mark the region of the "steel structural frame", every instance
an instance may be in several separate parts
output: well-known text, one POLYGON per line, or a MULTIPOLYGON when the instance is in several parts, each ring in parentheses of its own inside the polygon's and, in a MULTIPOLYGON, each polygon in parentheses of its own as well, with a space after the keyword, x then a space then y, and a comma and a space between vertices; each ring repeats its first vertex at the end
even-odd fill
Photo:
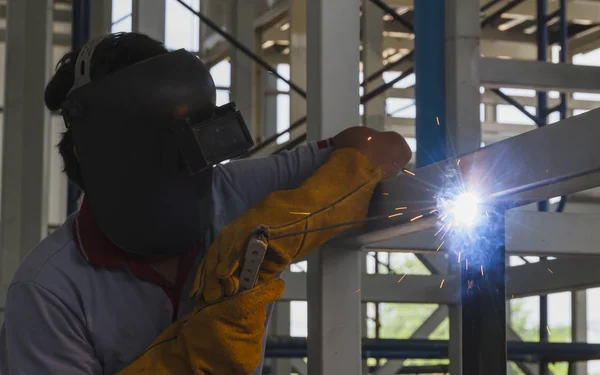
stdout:
POLYGON ((444 174, 440 171, 457 170, 466 186, 477 186, 485 200, 490 204, 503 203, 517 207, 558 196, 570 194, 600 186, 600 150, 597 146, 596 137, 600 136, 600 127, 596 125, 600 119, 600 108, 502 141, 461 156, 451 158, 382 182, 376 189, 369 216, 373 218, 382 216, 386 219, 373 220, 359 229, 350 230, 329 242, 331 246, 355 247, 367 250, 369 245, 435 227, 438 217, 428 213, 436 208, 435 196, 438 187, 446 185, 444 174), (406 213, 400 216, 388 218, 400 206, 407 206, 406 213), (518 163, 523 160, 529 160, 525 167, 518 163), (533 156, 544 154, 544 159, 533 156), (419 214, 424 216, 413 221, 419 214))

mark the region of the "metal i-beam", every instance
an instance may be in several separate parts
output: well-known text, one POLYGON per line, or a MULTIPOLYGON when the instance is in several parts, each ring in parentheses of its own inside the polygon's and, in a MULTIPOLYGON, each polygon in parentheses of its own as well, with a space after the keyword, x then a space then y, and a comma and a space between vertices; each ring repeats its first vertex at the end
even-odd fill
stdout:
POLYGON ((486 58, 482 58, 480 62, 480 77, 482 85, 489 87, 522 87, 548 91, 555 90, 565 92, 600 92, 600 67, 566 64, 553 64, 548 62, 486 58))
POLYGON ((361 247, 402 235, 434 227, 438 220, 431 211, 438 207, 434 196, 451 184, 445 172, 452 171, 460 175, 463 186, 477 190, 486 205, 502 204, 523 205, 600 186, 600 151, 596 141, 600 135, 600 110, 594 110, 508 139, 467 154, 415 170, 412 174, 406 173, 381 183, 376 190, 371 206, 370 217, 385 217, 380 220, 374 220, 360 229, 350 231, 331 241, 331 245, 361 247), (396 212, 395 207, 407 206, 404 215, 386 218, 396 212))
MULTIPOLYGON (((556 259, 507 268, 506 273, 507 282, 506 287, 506 299, 521 298, 543 294, 586 289, 600 286, 600 276, 597 271, 600 267, 600 261, 587 259, 556 259)), ((405 275, 381 274, 379 275, 363 275, 361 284, 355 289, 342 286, 338 291, 353 293, 359 288, 361 293, 356 296, 364 302, 416 303, 455 304, 460 303, 459 285, 460 281, 458 277, 454 275, 445 276, 435 275, 405 275), (443 287, 439 288, 443 279, 443 287)), ((308 277, 306 273, 285 272, 282 277, 286 282, 287 287, 281 300, 285 301, 294 300, 306 300, 307 294, 306 282, 308 277)), ((473 267, 470 262, 469 267, 481 271, 480 267, 473 267)), ((485 274, 490 270, 483 269, 485 274)))
MULTIPOLYGON (((597 245, 600 241, 600 233, 596 230, 600 225, 600 215, 594 214, 579 214, 530 211, 520 209, 507 212, 506 219, 506 250, 509 255, 520 256, 573 257, 596 257, 600 255, 600 249, 597 245)), ((365 246, 364 251, 412 252, 421 253, 435 253, 439 245, 437 239, 434 235, 437 229, 432 228, 365 246)))

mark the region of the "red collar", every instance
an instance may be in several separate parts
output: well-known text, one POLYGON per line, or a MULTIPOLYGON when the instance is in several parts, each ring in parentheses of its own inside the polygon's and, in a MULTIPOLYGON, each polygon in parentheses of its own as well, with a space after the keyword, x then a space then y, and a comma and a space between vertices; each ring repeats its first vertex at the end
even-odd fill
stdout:
POLYGON ((202 247, 201 244, 190 250, 181 257, 176 282, 172 283, 152 268, 147 260, 132 256, 111 242, 101 231, 94 221, 86 198, 84 197, 79 213, 73 222, 73 232, 76 245, 87 261, 96 266, 105 267, 126 267, 139 278, 153 283, 161 287, 168 296, 174 308, 174 318, 178 316, 178 308, 183 288, 189 274, 202 247))

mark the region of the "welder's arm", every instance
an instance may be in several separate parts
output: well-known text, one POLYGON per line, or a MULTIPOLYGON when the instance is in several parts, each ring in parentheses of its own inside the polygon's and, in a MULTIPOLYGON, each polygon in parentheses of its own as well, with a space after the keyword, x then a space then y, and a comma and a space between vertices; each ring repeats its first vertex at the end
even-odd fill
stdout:
POLYGON ((284 281, 272 278, 268 283, 210 305, 198 305, 192 313, 181 318, 165 330, 137 360, 116 375, 156 375, 160 374, 187 375, 247 375, 253 373, 261 362, 263 337, 265 333, 266 307, 280 298, 284 290, 284 281))
POLYGON ((334 151, 326 163, 296 189, 272 192, 262 202, 239 217, 221 231, 206 253, 194 281, 192 293, 198 302, 194 312, 178 321, 161 334, 144 354, 119 375, 179 374, 184 375, 248 375, 259 366, 263 353, 263 339, 265 332, 266 306, 279 298, 283 292, 283 282, 276 277, 296 258, 304 256, 349 226, 339 226, 328 230, 304 233, 306 229, 313 230, 325 225, 333 225, 362 219, 366 216, 373 189, 381 178, 381 168, 374 166, 364 154, 349 148, 334 151), (259 225, 270 226, 273 237, 258 273, 258 284, 247 291, 240 289, 240 272, 245 260, 246 245, 252 232, 259 225), (275 238, 287 234, 292 236, 275 238))
POLYGON ((228 183, 236 192, 244 206, 240 213, 262 201, 269 193, 276 191, 294 189, 298 187, 319 168, 323 165, 333 150, 345 148, 353 148, 365 154, 374 165, 382 168, 383 178, 395 175, 411 159, 411 151, 403 137, 396 132, 381 132, 365 127, 351 127, 339 133, 330 140, 309 143, 281 153, 261 158, 239 160, 217 167, 228 183))

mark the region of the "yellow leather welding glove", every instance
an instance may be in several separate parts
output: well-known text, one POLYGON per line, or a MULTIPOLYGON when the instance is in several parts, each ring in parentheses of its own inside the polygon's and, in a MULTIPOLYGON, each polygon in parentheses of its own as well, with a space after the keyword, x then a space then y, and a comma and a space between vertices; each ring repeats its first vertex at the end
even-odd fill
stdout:
POLYGON ((284 281, 277 279, 273 279, 263 285, 238 294, 212 305, 198 305, 194 312, 181 318, 162 333, 139 358, 116 375, 219 375, 223 374, 234 375, 248 375, 257 369, 262 357, 262 340, 265 333, 266 306, 280 298, 284 290, 284 281))
POLYGON ((212 303, 236 294, 239 289, 239 277, 245 254, 245 246, 253 231, 260 225, 265 225, 270 228, 271 240, 259 273, 259 284, 268 281, 280 273, 295 260, 302 258, 342 231, 356 225, 337 226, 326 230, 310 231, 319 228, 361 220, 367 216, 370 201, 375 187, 382 178, 381 168, 374 166, 364 154, 354 149, 347 148, 334 151, 323 165, 297 189, 274 192, 270 194, 257 206, 247 211, 222 230, 207 252, 197 273, 191 293, 206 303, 212 303))

